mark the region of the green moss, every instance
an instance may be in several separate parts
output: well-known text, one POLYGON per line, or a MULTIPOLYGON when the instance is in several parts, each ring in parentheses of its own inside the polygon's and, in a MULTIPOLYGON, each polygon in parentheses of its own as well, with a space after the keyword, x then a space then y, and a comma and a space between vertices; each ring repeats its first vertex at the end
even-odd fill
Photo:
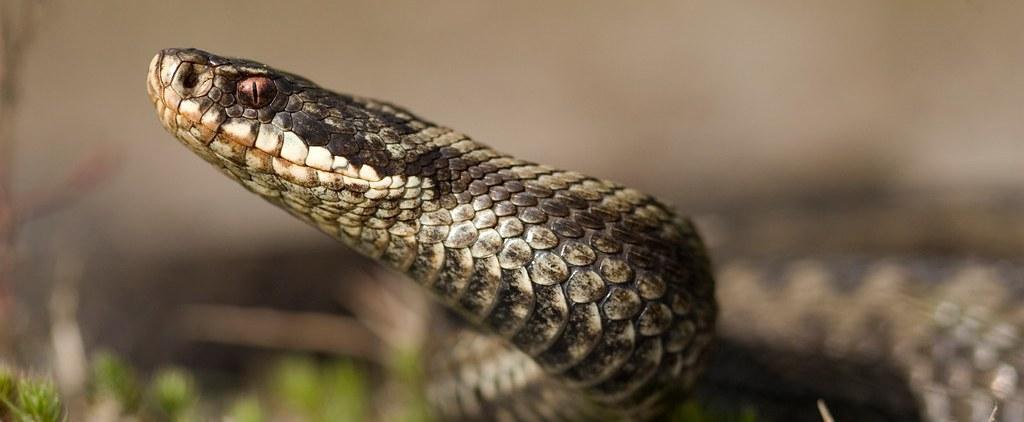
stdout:
POLYGON ((60 397, 52 383, 48 381, 29 379, 24 379, 18 383, 16 392, 17 398, 16 406, 20 412, 15 412, 15 421, 22 422, 55 422, 61 420, 63 410, 60 405, 60 397))
POLYGON ((321 378, 321 388, 325 395, 322 397, 323 409, 322 416, 324 421, 360 421, 365 420, 369 398, 369 393, 364 373, 349 361, 338 361, 327 366, 321 378))
POLYGON ((227 415, 229 420, 233 422, 263 422, 267 420, 264 414, 263 408, 256 397, 246 396, 235 401, 231 406, 227 415))
POLYGON ((424 391, 424 372, 422 366, 423 358, 421 352, 417 348, 396 352, 389 368, 390 374, 402 387, 406 402, 402 413, 396 417, 402 422, 428 422, 432 421, 430 409, 424 391))
POLYGON ((5 410, 8 404, 15 402, 15 393, 17 380, 13 372, 8 368, 0 365, 0 415, 6 414, 5 410))
POLYGON ((194 381, 191 375, 183 370, 175 368, 168 368, 160 371, 156 374, 152 383, 152 394, 154 402, 162 417, 169 421, 183 421, 190 420, 193 408, 198 399, 194 381))
POLYGON ((63 420, 64 416, 62 403, 54 385, 48 381, 19 376, 12 370, 6 367, 0 366, 0 420, 19 422, 54 422, 63 420))
POLYGON ((690 400, 672 410, 666 420, 676 422, 757 422, 758 419, 755 411, 751 409, 742 409, 735 412, 728 412, 715 409, 709 409, 692 400, 690 400))
POLYGON ((349 361, 340 361, 321 367, 308 358, 288 358, 279 363, 274 372, 271 383, 274 391, 292 410, 300 415, 306 420, 317 422, 322 421, 360 421, 366 418, 369 395, 366 378, 362 371, 349 361))
POLYGON ((142 390, 135 372, 129 365, 109 352, 100 352, 93 357, 91 385, 92 394, 96 397, 108 397, 116 400, 126 413, 132 413, 138 410, 141 402, 142 390))
MULTIPOLYGON (((122 416, 139 420, 156 420, 174 422, 197 420, 228 420, 234 422, 262 422, 277 417, 314 422, 361 421, 383 416, 372 413, 371 406, 373 393, 367 373, 358 364, 346 359, 321 362, 305 356, 281 359, 257 389, 261 395, 244 395, 227 405, 207 402, 201 404, 196 381, 190 373, 178 368, 165 369, 157 372, 148 385, 143 386, 130 366, 111 354, 100 354, 94 359, 90 383, 95 404, 100 403, 95 398, 115 398, 122 406, 122 416)), ((52 383, 18 376, 13 370, 0 366, 0 422, 53 422, 66 419, 58 396, 52 383)), ((423 390, 424 377, 421 354, 416 349, 396 354, 384 368, 390 394, 386 418, 404 422, 431 422, 431 412, 423 390)), ((753 410, 710 408, 691 400, 675 407, 663 420, 675 422, 757 422, 759 418, 753 410)))
POLYGON ((284 359, 277 364, 272 377, 271 384, 275 395, 283 399, 286 404, 298 413, 308 415, 314 414, 318 405, 317 401, 319 397, 318 388, 318 378, 316 366, 311 359, 293 357, 284 359))

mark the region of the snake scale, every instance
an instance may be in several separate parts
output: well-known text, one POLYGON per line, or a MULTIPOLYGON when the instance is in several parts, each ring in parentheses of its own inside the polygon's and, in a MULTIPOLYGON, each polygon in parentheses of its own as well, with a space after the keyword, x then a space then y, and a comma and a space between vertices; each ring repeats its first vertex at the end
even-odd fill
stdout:
POLYGON ((694 224, 653 197, 615 183, 518 159, 386 102, 329 91, 304 78, 249 60, 223 57, 195 49, 165 49, 152 58, 147 79, 148 92, 163 126, 188 148, 254 193, 365 255, 409 276, 470 325, 442 341, 428 394, 442 419, 555 420, 653 418, 692 392, 713 395, 747 386, 758 395, 785 395, 784 386, 901 410, 905 416, 935 420, 986 420, 995 404, 1003 406, 998 420, 1024 420, 1024 402, 1017 390, 1017 370, 1023 366, 1011 293, 1022 272, 1012 260, 897 260, 864 262, 846 259, 819 262, 730 260, 719 262, 719 307, 709 254, 694 224), (874 377, 851 389, 819 375, 846 368, 849 361, 860 378, 871 378, 875 368, 892 368, 875 378, 892 377, 907 388, 878 392, 874 377), (999 299, 975 308, 943 299, 963 297, 999 299), (820 357, 824 371, 806 376, 801 370, 820 357), (710 364, 709 372, 700 383, 697 376, 710 364))

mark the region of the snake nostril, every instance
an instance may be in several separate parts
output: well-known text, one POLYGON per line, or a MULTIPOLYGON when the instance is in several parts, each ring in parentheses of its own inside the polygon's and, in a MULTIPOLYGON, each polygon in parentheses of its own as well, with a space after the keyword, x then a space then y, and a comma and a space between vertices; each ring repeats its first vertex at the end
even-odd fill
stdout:
POLYGON ((184 98, 198 97, 206 94, 212 85, 212 75, 207 66, 190 62, 181 62, 176 68, 173 78, 171 80, 171 86, 178 94, 184 98))
POLYGON ((252 76, 239 81, 237 85, 238 100, 242 105, 254 108, 261 108, 269 104, 275 98, 277 91, 275 84, 270 78, 263 76, 252 76))
POLYGON ((199 80, 198 74, 193 70, 189 70, 184 76, 183 74, 182 85, 184 88, 191 89, 195 88, 198 84, 199 80))

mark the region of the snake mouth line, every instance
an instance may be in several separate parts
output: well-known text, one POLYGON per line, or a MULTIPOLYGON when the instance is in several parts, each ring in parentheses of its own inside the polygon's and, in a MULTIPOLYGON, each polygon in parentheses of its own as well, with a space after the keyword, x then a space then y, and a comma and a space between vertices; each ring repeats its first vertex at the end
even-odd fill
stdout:
POLYGON ((221 93, 219 98, 211 98, 210 94, 212 85, 221 85, 220 66, 185 60, 178 56, 181 50, 169 49, 157 53, 150 61, 147 79, 147 91, 163 126, 186 146, 207 158, 215 157, 268 172, 272 172, 304 186, 319 184, 339 187, 345 185, 367 185, 375 189, 396 188, 411 183, 418 184, 418 178, 398 175, 382 175, 370 164, 357 164, 342 156, 333 154, 325 146, 309 146, 307 141, 293 131, 286 130, 275 124, 244 116, 229 117, 221 100, 227 93, 221 93), (196 80, 197 89, 184 81, 190 78, 196 80))

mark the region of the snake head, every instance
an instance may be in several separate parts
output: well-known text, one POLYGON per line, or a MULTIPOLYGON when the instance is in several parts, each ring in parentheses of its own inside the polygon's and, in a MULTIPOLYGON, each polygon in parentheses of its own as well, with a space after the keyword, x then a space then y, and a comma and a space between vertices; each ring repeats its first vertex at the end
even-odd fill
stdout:
POLYGON ((322 88, 307 79, 253 61, 223 57, 195 49, 164 49, 151 60, 146 87, 165 128, 190 149, 222 168, 240 168, 247 172, 267 173, 302 186, 341 186, 347 183, 380 182, 391 176, 405 175, 408 167, 421 153, 412 135, 431 126, 399 108, 383 102, 336 93, 322 88))

